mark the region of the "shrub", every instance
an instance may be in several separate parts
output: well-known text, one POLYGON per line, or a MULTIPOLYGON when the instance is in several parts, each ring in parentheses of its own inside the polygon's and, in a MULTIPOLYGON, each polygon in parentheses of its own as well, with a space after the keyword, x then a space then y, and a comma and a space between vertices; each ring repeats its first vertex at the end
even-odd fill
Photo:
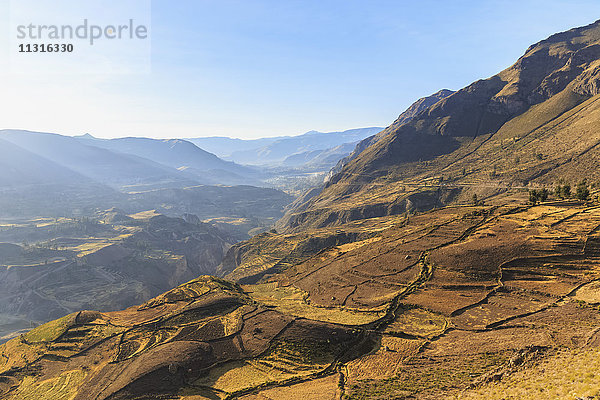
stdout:
POLYGON ((483 206, 485 204, 483 200, 479 200, 477 194, 473 194, 472 197, 472 204, 476 206, 483 206))
POLYGON ((590 190, 589 192, 587 181, 583 180, 577 185, 576 194, 577 199, 582 200, 584 201, 589 199, 590 195, 590 190))
POLYGON ((555 191, 555 196, 562 199, 566 198, 570 198, 572 194, 571 191, 571 186, 567 184, 563 185, 565 186, 558 185, 556 186, 555 191))
POLYGON ((529 202, 534 205, 540 202, 546 201, 548 199, 549 193, 548 189, 544 188, 543 189, 537 190, 533 189, 529 191, 529 202))

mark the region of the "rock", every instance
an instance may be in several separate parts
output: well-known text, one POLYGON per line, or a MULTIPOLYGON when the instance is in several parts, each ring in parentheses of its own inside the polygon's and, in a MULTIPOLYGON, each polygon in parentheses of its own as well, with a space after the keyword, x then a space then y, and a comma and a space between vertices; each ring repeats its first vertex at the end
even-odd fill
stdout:
POLYGON ((176 374, 178 370, 178 368, 176 364, 172 363, 168 365, 168 370, 170 374, 176 374))

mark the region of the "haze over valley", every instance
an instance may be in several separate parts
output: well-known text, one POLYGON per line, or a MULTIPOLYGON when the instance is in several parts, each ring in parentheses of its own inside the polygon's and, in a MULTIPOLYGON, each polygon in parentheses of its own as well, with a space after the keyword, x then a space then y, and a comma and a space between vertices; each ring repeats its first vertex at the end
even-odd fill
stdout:
MULTIPOLYGON (((0 147, 2 167, 0 205, 0 236, 3 295, 0 301, 0 339, 4 340, 42 323, 81 309, 91 308, 101 311, 119 310, 142 302, 200 275, 213 275, 229 247, 273 226, 294 197, 274 187, 293 193, 304 187, 321 183, 325 175, 338 159, 351 152, 356 141, 379 132, 379 127, 338 133, 309 133, 305 135, 259 141, 245 143, 247 155, 254 165, 244 165, 222 159, 187 140, 175 139, 160 140, 144 138, 98 139, 89 134, 73 137, 49 133, 8 130, 0 131, 0 147), (284 161, 299 155, 303 160, 290 166, 284 161), (276 152, 276 158, 261 158, 262 152, 276 152), (309 164, 316 157, 321 163, 309 164), (303 157, 309 151, 313 157, 303 157)), ((226 138, 208 138, 204 140, 223 142, 221 149, 228 148, 226 138)))

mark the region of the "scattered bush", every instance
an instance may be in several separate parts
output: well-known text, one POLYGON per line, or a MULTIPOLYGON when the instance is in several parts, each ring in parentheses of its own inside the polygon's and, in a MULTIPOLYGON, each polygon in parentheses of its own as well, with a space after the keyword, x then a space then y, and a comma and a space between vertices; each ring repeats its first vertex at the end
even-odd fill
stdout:
POLYGON ((483 200, 479 200, 477 194, 474 193, 472 196, 472 204, 475 206, 482 206, 484 205, 484 201, 483 200))
POLYGON ((549 196, 549 192, 548 189, 544 188, 539 190, 533 189, 529 191, 529 199, 530 203, 535 205, 539 202, 543 202, 547 200, 549 196))
POLYGON ((565 186, 559 185, 557 185, 555 189, 555 195, 556 197, 561 199, 570 198, 572 195, 571 190, 571 186, 567 184, 563 185, 565 186))

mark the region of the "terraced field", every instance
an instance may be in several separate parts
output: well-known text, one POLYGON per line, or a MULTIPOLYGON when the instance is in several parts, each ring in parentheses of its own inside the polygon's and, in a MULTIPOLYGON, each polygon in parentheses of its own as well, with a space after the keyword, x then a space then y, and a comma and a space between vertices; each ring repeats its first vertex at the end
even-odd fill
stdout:
MULTIPOLYGON (((245 287, 250 296, 260 301, 291 312, 285 302, 315 306, 335 314, 338 308, 385 313, 369 322, 345 320, 336 322, 362 327, 377 338, 370 352, 338 368, 342 391, 348 398, 437 398, 443 393, 457 396, 470 387, 478 387, 513 372, 514 357, 537 360, 560 348, 578 349, 597 335, 600 314, 596 308, 600 275, 599 243, 600 209, 596 206, 562 202, 533 206, 452 207, 418 215, 378 230, 363 221, 361 227, 375 235, 370 239, 326 249, 272 275, 264 275, 258 284, 245 287)), ((311 314, 310 319, 326 319, 325 315, 311 314)), ((339 229, 328 231, 333 237, 339 229)), ((336 393, 332 387, 328 395, 336 393)))
POLYGON ((1 347, 0 379, 3 396, 11 400, 32 398, 73 398, 126 399, 150 392, 154 398, 259 400, 278 398, 352 399, 467 398, 495 398, 516 379, 529 379, 532 384, 508 398, 532 398, 531 391, 545 399, 566 391, 589 396, 596 388, 592 362, 569 373, 585 375, 544 394, 533 378, 538 372, 549 379, 559 372, 552 370, 577 358, 590 359, 599 346, 600 207, 574 202, 565 202, 528 206, 504 206, 450 207, 416 215, 378 218, 316 232, 315 239, 303 235, 270 233, 256 236, 252 247, 236 249, 240 263, 240 282, 250 275, 255 283, 235 284, 214 278, 203 277, 172 290, 140 306, 113 313, 81 312, 42 326, 1 347), (266 271, 254 258, 261 242, 276 249, 279 242, 293 254, 273 253, 277 270, 266 271))

